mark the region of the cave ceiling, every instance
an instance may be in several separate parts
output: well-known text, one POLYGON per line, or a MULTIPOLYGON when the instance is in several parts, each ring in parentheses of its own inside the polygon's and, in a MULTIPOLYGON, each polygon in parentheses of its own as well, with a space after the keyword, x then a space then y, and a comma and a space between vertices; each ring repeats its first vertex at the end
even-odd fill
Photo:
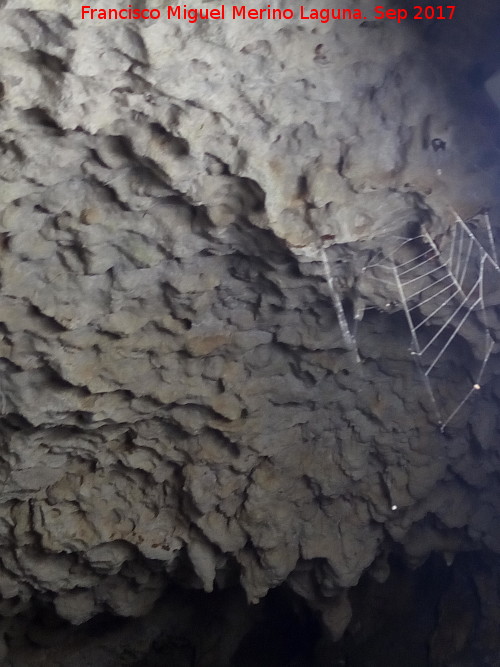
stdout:
MULTIPOLYGON (((495 19, 486 3, 476 3, 476 24, 463 38, 464 22, 417 27, 392 21, 227 21, 221 22, 81 20, 80 5, 59 0, 0 1, 0 477, 0 586, 2 614, 13 617, 32 600, 49 596, 59 616, 77 625, 108 609, 120 616, 144 616, 172 581, 210 592, 237 577, 251 603, 285 582, 322 614, 338 639, 351 618, 345 593, 368 571, 387 577, 387 556, 396 550, 414 568, 436 551, 451 563, 457 553, 480 550, 500 554, 497 416, 500 393, 498 285, 494 258, 481 283, 481 308, 470 308, 464 328, 448 320, 446 346, 428 377, 416 362, 404 307, 415 307, 430 333, 450 318, 399 294, 393 268, 421 252, 459 281, 480 270, 481 252, 454 249, 459 269, 446 263, 456 228, 485 236, 484 213, 488 210, 493 236, 499 225, 499 123, 490 81, 498 65, 486 27, 495 19), (492 343, 480 377, 481 390, 459 404, 480 376, 485 332, 492 343), (450 414, 460 408, 443 429, 438 414, 450 414), (436 246, 422 245, 426 233, 436 246)), ((372 3, 344 1, 344 6, 370 8, 372 3)))

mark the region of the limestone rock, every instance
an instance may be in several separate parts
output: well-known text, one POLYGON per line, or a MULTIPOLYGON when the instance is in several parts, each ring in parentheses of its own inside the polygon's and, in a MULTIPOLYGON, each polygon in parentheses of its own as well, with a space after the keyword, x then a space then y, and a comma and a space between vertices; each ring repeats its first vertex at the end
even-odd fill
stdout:
MULTIPOLYGON (((351 619, 347 592, 394 544, 416 566, 435 551, 451 554, 470 549, 500 550, 497 527, 499 479, 489 389, 465 406, 450 436, 441 433, 408 349, 409 338, 391 288, 378 279, 375 257, 388 255, 399 238, 425 223, 438 232, 449 230, 455 210, 465 217, 486 205, 497 206, 498 160, 474 168, 489 130, 452 107, 440 75, 431 73, 411 28, 386 21, 279 22, 95 21, 80 18, 80 5, 54 0, 0 2, 0 321, 0 478, 0 590, 14 617, 21 602, 50 598, 60 616, 77 625, 108 608, 121 617, 146 615, 171 581, 210 592, 235 570, 250 602, 287 581, 320 611, 337 640, 351 619), (356 333, 359 363, 339 323, 337 297, 356 333), (431 141, 437 137, 451 144, 440 164, 431 141)), ((439 400, 454 406, 454 388, 469 385, 481 323, 480 319, 447 349, 437 374, 439 400)), ((344 6, 372 11, 371 3, 346 1, 344 6)), ((496 351, 485 384, 498 374, 496 351)), ((381 581, 389 575, 382 565, 376 577, 381 581)))

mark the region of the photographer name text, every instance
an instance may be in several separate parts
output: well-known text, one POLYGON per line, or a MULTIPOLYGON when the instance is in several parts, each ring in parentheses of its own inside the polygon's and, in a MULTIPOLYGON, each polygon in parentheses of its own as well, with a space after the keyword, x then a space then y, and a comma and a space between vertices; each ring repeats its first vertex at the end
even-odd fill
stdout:
POLYGON ((390 9, 380 5, 374 7, 372 16, 368 16, 359 9, 335 8, 325 8, 317 9, 301 5, 297 8, 274 8, 270 5, 264 8, 252 8, 245 5, 221 5, 216 8, 194 8, 187 5, 169 5, 165 7, 148 9, 131 6, 119 9, 101 9, 87 5, 81 5, 81 20, 156 20, 163 18, 172 21, 186 21, 193 24, 199 21, 234 19, 269 21, 299 19, 325 23, 338 20, 391 20, 401 23, 408 20, 451 20, 455 13, 456 5, 417 5, 407 9, 402 8, 390 9))

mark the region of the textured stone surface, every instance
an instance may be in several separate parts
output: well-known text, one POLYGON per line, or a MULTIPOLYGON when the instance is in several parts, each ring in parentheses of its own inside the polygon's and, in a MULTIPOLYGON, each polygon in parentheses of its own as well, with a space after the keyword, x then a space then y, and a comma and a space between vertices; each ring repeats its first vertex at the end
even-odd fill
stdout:
MULTIPOLYGON (((236 569, 251 602, 286 581, 319 611, 337 639, 351 618, 346 593, 370 567, 381 578, 383 556, 395 543, 412 565, 421 565, 432 551, 447 554, 482 548, 498 553, 498 455, 495 444, 498 362, 492 359, 484 393, 461 412, 448 435, 441 435, 409 352, 403 316, 388 305, 393 295, 364 270, 373 255, 420 222, 445 231, 457 210, 464 218, 486 205, 498 206, 491 188, 498 178, 497 162, 485 163, 487 129, 481 119, 465 121, 449 101, 441 78, 430 69, 409 27, 380 23, 228 22, 210 24, 80 21, 78 4, 37 0, 37 8, 9 0, 0 9, 0 78, 3 93, 0 115, 1 426, 0 587, 4 616, 16 615, 29 600, 49 595, 59 615, 77 625, 106 610, 128 617, 146 614, 171 579, 208 591, 225 586, 227 572, 236 569), (318 252, 323 243, 340 298, 367 313, 357 332, 360 364, 342 337, 318 252), (448 142, 443 155, 432 150, 432 137, 448 142)), ((453 407, 460 387, 467 386, 477 332, 471 330, 448 350, 437 371, 438 400, 453 407)))

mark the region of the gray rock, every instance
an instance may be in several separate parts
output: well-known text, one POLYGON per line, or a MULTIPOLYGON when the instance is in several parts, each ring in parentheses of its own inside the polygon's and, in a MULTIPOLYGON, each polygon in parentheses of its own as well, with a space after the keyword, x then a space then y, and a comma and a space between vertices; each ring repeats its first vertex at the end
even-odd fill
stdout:
MULTIPOLYGON (((497 204, 498 163, 494 160, 481 171, 473 168, 489 131, 451 107, 441 80, 431 76, 410 27, 383 22, 373 29, 356 21, 322 23, 225 21, 192 25, 185 21, 123 22, 81 20, 78 5, 55 0, 27 3, 4 0, 0 10, 0 132, 0 320, 0 476, 0 589, 4 598, 52 596, 58 615, 78 625, 106 608, 122 616, 146 615, 171 580, 210 592, 235 566, 249 601, 255 602, 287 580, 319 609, 334 638, 340 638, 352 613, 345 593, 382 556, 390 537, 413 564, 437 550, 446 554, 486 547, 498 553, 498 463, 493 445, 496 422, 485 396, 465 405, 449 439, 442 435, 411 354, 394 284, 383 283, 379 259, 390 257, 401 238, 425 222, 437 239, 453 228, 456 210, 465 218, 482 206, 497 204), (358 360, 338 322, 341 302, 357 319, 358 360), (439 166, 429 139, 446 137, 454 148, 439 166)), ((485 323, 477 317, 446 352, 436 372, 436 396, 451 412, 461 388, 469 386, 485 323)), ((372 11, 370 2, 344 2, 372 11)))

